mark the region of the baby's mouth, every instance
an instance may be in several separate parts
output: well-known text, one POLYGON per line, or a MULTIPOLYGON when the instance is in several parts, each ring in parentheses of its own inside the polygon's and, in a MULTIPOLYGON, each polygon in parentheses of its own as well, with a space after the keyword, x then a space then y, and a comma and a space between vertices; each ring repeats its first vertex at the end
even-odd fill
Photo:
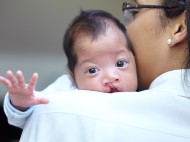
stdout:
POLYGON ((119 92, 119 90, 115 87, 110 87, 110 92, 109 93, 119 92))

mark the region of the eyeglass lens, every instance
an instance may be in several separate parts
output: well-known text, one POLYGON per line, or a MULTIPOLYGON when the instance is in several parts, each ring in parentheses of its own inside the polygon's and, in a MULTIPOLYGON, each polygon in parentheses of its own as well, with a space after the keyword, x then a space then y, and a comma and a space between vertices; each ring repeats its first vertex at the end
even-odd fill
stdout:
POLYGON ((129 25, 133 20, 134 19, 132 13, 131 14, 130 10, 124 10, 123 13, 123 18, 126 25, 129 25))

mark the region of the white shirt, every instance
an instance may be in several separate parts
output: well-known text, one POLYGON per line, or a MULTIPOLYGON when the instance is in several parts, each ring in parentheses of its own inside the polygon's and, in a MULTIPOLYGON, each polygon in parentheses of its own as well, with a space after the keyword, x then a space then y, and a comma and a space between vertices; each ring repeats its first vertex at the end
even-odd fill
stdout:
MULTIPOLYGON (((46 96, 50 99, 50 104, 36 106, 31 116, 27 121, 23 130, 20 142, 190 142, 190 87, 183 86, 181 83, 184 70, 175 70, 163 74, 153 81, 149 90, 138 92, 121 92, 110 94, 103 93, 92 91, 77 90, 71 91, 57 92, 46 96)), ((187 70, 187 74, 190 75, 190 70, 187 70)))

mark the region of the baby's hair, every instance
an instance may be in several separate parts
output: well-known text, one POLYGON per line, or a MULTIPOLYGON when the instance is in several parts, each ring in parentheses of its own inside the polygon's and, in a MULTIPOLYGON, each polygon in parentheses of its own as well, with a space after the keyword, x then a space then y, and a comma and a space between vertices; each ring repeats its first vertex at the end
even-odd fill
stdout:
MULTIPOLYGON (((114 24, 124 35, 126 38, 128 41, 128 39, 125 26, 116 18, 110 13, 107 12, 102 10, 81 10, 78 16, 76 16, 69 26, 65 33, 63 43, 63 48, 65 53, 67 57, 68 62, 67 66, 72 73, 74 72, 74 68, 77 62, 77 58, 75 53, 74 52, 74 46, 76 39, 80 36, 85 35, 83 34, 88 35, 93 38, 92 39, 92 40, 96 40, 100 34, 101 35, 104 34, 109 27, 114 24)), ((129 44, 127 48, 131 48, 129 42, 129 41, 126 42, 129 44)))

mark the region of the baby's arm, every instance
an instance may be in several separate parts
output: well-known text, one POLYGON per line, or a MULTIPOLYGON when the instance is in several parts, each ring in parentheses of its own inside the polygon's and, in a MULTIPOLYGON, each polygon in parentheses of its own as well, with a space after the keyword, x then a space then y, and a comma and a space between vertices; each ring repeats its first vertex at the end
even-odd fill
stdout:
POLYGON ((11 71, 7 71, 7 78, 1 77, 0 75, 0 82, 6 86, 8 92, 5 97, 4 102, 4 110, 6 115, 8 119, 9 124, 22 128, 23 128, 27 118, 32 112, 34 108, 35 107, 30 107, 39 104, 44 104, 48 103, 48 100, 44 98, 42 98, 36 97, 36 94, 40 93, 36 91, 34 96, 34 91, 38 77, 38 74, 35 73, 31 78, 28 85, 25 82, 24 77, 21 71, 17 71, 16 75, 15 77, 11 71))
MULTIPOLYGON (((20 111, 14 108, 10 102, 10 98, 8 92, 4 100, 4 110, 6 115, 8 119, 9 124, 13 125, 20 128, 23 128, 25 124, 26 120, 31 114, 35 108, 34 106, 29 108, 25 111, 20 111)), ((70 76, 66 74, 67 75, 63 75, 60 77, 54 82, 47 87, 47 88, 40 92, 34 91, 35 95, 39 95, 39 97, 42 93, 46 95, 45 96, 49 94, 50 95, 57 91, 65 91, 78 89, 77 88, 75 84, 72 80, 70 76)), ((0 76, 0 82, 2 82, 2 78, 0 76)), ((32 84, 36 84, 37 78, 35 82, 35 83, 32 84)), ((32 76, 31 80, 32 82, 32 78, 33 78, 32 76)), ((34 86, 33 88, 35 88, 34 86)))

